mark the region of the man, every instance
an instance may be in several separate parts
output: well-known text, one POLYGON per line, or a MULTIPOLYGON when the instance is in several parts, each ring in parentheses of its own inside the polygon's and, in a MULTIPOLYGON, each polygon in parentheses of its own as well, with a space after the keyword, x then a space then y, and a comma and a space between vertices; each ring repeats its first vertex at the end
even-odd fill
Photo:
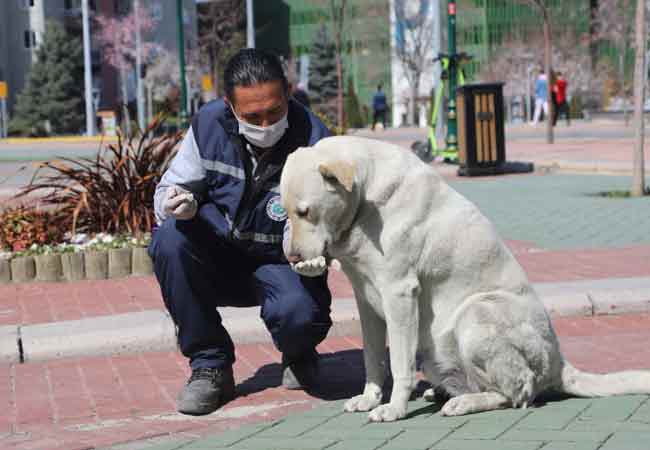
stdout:
POLYGON ((567 88, 568 84, 561 72, 557 72, 555 82, 553 86, 554 98, 554 109, 553 126, 555 126, 560 113, 564 113, 567 121, 567 126, 570 126, 570 111, 567 99, 567 88))
POLYGON ((373 97, 373 117, 372 130, 374 131, 376 123, 381 120, 384 130, 386 127, 386 114, 387 106, 386 97, 382 90, 382 86, 380 83, 377 87, 377 91, 373 97))
POLYGON ((279 190, 280 175, 287 156, 298 147, 311 145, 330 134, 324 125, 302 105, 290 99, 288 83, 278 59, 273 55, 254 49, 245 49, 236 54, 228 63, 224 73, 225 98, 206 104, 194 118, 177 154, 156 188, 154 203, 159 228, 155 232, 149 250, 165 304, 177 327, 180 350, 188 359, 193 373, 178 397, 178 412, 195 415, 211 413, 235 396, 232 366, 235 360, 233 342, 221 322, 216 306, 261 306, 261 316, 282 356, 284 386, 291 389, 309 388, 317 381, 318 355, 315 348, 325 337, 331 325, 330 314, 331 297, 325 275, 315 278, 303 277, 293 271, 283 254, 282 245, 286 214, 280 203, 279 190))
POLYGON ((535 106, 533 119, 531 123, 532 126, 536 126, 540 119, 541 113, 543 109, 544 114, 548 121, 548 84, 546 75, 541 71, 535 83, 535 106))

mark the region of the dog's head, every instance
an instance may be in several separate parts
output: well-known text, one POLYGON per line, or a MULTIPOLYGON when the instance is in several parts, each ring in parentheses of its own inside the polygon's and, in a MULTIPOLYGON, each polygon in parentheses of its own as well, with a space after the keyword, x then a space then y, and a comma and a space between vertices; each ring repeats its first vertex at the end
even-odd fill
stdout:
POLYGON ((288 261, 295 263, 323 256, 329 261, 332 257, 327 248, 338 240, 342 232, 348 229, 353 219, 358 203, 358 195, 355 191, 355 180, 356 168, 353 162, 321 152, 317 149, 299 149, 287 158, 281 179, 281 195, 283 207, 286 209, 291 226, 289 236, 285 236, 284 248, 288 261))

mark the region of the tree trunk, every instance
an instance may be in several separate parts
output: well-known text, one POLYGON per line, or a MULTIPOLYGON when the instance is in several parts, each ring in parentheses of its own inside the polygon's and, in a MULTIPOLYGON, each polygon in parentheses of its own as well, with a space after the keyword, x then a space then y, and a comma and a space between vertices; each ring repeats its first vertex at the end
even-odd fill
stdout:
POLYGON ((623 106, 624 122, 626 127, 629 126, 630 121, 629 117, 627 92, 625 86, 625 52, 627 47, 628 46, 624 45, 621 47, 621 51, 619 55, 619 72, 620 82, 621 96, 623 100, 623 106))
POLYGON ((344 129, 343 98, 343 76, 341 56, 341 51, 340 36, 337 39, 337 53, 336 57, 337 75, 337 125, 341 133, 344 129))
POLYGON ((411 125, 415 127, 419 127, 418 114, 418 107, 417 100, 419 92, 419 81, 415 80, 412 85, 410 111, 411 125))
POLYGON ((552 120, 554 115, 554 111, 552 87, 553 78, 552 77, 552 56, 551 27, 549 11, 546 9, 543 10, 544 23, 543 27, 544 33, 544 60, 545 72, 547 80, 547 88, 548 116, 546 122, 546 142, 553 145, 554 141, 553 125, 552 120))
POLYGON ((644 195, 645 188, 644 171, 644 115, 645 93, 645 49, 646 45, 645 18, 645 1, 638 1, 636 15, 636 48, 634 82, 634 98, 635 102, 634 109, 635 138, 633 164, 633 177, 631 195, 634 197, 639 197, 644 195))

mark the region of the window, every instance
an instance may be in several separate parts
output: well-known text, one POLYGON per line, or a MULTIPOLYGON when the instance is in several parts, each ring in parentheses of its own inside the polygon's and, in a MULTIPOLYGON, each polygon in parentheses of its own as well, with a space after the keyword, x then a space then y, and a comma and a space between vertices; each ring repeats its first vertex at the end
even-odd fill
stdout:
POLYGON ((36 46, 36 33, 32 30, 25 30, 24 33, 24 45, 26 49, 35 48, 36 46))
POLYGON ((34 0, 18 0, 19 7, 23 9, 27 9, 34 6, 34 0))

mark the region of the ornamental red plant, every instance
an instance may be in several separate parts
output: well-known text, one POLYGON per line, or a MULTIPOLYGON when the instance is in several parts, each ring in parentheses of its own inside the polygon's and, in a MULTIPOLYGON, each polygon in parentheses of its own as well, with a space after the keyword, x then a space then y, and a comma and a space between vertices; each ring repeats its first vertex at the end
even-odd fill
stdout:
POLYGON ((42 163, 29 184, 18 193, 17 198, 32 193, 41 194, 41 204, 55 206, 57 211, 70 219, 70 232, 94 233, 103 232, 113 234, 125 233, 136 235, 151 231, 155 219, 153 204, 155 188, 177 149, 177 145, 182 137, 182 131, 169 135, 160 135, 159 131, 164 120, 164 116, 157 116, 145 130, 126 137, 119 131, 117 144, 108 144, 100 150, 95 158, 83 158, 77 159, 63 158, 42 163), (49 169, 46 174, 40 172, 45 168, 49 169))

